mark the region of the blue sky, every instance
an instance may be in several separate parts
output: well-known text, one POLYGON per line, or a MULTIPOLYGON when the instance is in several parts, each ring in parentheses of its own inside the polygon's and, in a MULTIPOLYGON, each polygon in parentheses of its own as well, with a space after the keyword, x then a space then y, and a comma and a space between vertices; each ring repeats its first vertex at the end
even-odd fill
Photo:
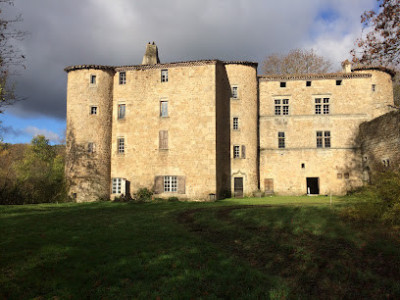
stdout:
POLYGON ((15 43, 26 56, 26 70, 21 70, 19 76, 15 77, 17 95, 28 98, 6 108, 5 113, 0 114, 3 141, 11 143, 27 143, 37 134, 43 134, 53 143, 64 142, 67 74, 62 70, 67 66, 81 64, 128 65, 140 64, 147 41, 155 41, 159 48, 161 62, 165 62, 204 59, 247 60, 261 63, 266 56, 273 53, 285 53, 294 48, 312 48, 319 54, 331 60, 334 72, 340 68, 340 62, 348 58, 355 41, 361 34, 360 14, 377 6, 377 0, 280 0, 171 0, 167 1, 155 0, 140 1, 122 0, 71 0, 67 1, 39 0, 32 1, 15 0, 15 6, 2 11, 9 17, 22 14, 24 21, 17 26, 30 32, 24 40, 15 43))

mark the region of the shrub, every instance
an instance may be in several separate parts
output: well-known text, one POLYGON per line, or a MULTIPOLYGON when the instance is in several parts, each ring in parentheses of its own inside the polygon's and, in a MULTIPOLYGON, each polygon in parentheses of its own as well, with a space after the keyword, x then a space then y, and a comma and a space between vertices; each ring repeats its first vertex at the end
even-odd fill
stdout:
POLYGON ((169 197, 168 200, 170 202, 175 202, 179 201, 178 197, 169 197))
POLYGON ((147 188, 140 188, 135 195, 135 200, 140 202, 144 202, 151 201, 153 194, 153 192, 147 188))

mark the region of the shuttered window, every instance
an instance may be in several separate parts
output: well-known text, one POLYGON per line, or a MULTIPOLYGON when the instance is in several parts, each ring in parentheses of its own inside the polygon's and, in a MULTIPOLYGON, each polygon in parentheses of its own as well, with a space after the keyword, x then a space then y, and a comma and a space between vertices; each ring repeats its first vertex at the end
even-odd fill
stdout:
POLYGON ((160 131, 159 132, 159 149, 168 149, 168 131, 164 130, 160 131))
POLYGON ((172 193, 185 194, 185 176, 177 176, 170 175, 166 176, 156 176, 155 179, 154 186, 154 190, 155 194, 167 193, 171 192, 172 193))
POLYGON ((242 156, 242 159, 245 159, 246 157, 246 146, 244 145, 241 146, 242 150, 242 154, 241 152, 242 156))

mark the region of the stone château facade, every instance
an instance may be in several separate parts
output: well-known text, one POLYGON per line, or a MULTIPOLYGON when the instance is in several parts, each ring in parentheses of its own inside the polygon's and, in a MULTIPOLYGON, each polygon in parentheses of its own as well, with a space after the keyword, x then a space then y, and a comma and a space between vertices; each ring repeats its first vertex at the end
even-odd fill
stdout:
POLYGON ((387 113, 393 103, 392 74, 390 70, 377 68, 351 69, 350 63, 344 63, 343 72, 324 74, 257 76, 257 62, 206 60, 160 64, 156 45, 148 43, 142 65, 118 66, 81 65, 68 67, 67 102, 67 147, 66 174, 69 181, 70 195, 80 202, 131 194, 144 187, 152 189, 158 196, 205 200, 230 196, 250 195, 257 190, 267 193, 294 195, 307 194, 344 194, 347 190, 361 185, 363 181, 362 159, 356 137, 360 124, 387 113))

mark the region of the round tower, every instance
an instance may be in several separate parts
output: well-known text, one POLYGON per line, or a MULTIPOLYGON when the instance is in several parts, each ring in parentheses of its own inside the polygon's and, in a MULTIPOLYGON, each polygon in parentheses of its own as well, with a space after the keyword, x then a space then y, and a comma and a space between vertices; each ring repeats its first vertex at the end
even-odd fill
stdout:
POLYGON ((114 68, 105 66, 84 65, 69 67, 64 70, 68 73, 67 94, 67 123, 66 142, 67 152, 65 170, 70 196, 77 202, 95 201, 101 198, 108 198, 110 194, 111 140, 112 104, 114 68))
POLYGON ((258 189, 258 109, 257 86, 257 63, 245 62, 224 62, 231 91, 230 103, 231 135, 230 139, 231 149, 231 187, 232 195, 237 197, 250 195, 258 189))

